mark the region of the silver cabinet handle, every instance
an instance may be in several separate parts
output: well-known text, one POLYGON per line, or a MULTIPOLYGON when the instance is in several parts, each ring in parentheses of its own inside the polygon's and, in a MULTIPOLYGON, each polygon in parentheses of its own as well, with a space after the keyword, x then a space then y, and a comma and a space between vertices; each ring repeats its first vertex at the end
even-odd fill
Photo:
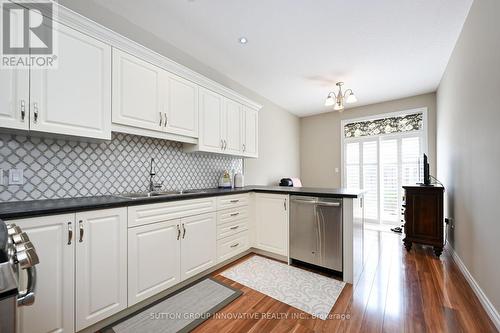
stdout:
POLYGON ((168 117, 167 113, 164 113, 165 117, 164 127, 167 127, 168 121, 168 117))
POLYGON ((83 222, 82 220, 79 220, 79 241, 80 243, 83 242, 84 233, 84 229, 83 222))
POLYGON ((184 239, 186 234, 186 229, 184 224, 182 224, 183 232, 182 239, 184 239))
POLYGON ((33 118, 34 123, 37 123, 38 119, 38 111, 39 113, 38 106, 38 105, 35 101, 33 104, 34 116, 34 120, 33 118))
POLYGON ((68 241, 67 245, 71 245, 72 241, 73 233, 72 226, 72 222, 68 222, 68 241))
POLYGON ((221 139, 221 150, 224 150, 224 141, 225 140, 221 139))
POLYGON ((229 230, 235 230, 239 228, 239 226, 234 226, 229 228, 231 229, 229 230))
POLYGON ((21 100, 20 103, 21 120, 24 122, 26 113, 25 104, 25 100, 21 100))
POLYGON ((229 247, 234 248, 240 245, 239 244, 239 243, 236 243, 234 244, 229 247))
POLYGON ((287 210, 286 199, 284 199, 284 210, 286 211, 287 210))
POLYGON ((224 140, 224 150, 228 149, 227 148, 227 142, 228 141, 224 140))
POLYGON ((177 240, 181 239, 180 238, 181 232, 179 225, 175 226, 177 227, 177 240))
POLYGON ((242 149, 243 152, 247 151, 246 150, 246 146, 247 145, 243 144, 242 149))
POLYGON ((233 199, 235 200, 230 200, 230 203, 238 203, 239 201, 239 199, 233 199))
POLYGON ((230 216, 232 217, 240 215, 239 214, 239 212, 235 212, 237 213, 231 213, 230 216))
POLYGON ((159 112, 160 117, 159 126, 161 127, 163 123, 163 113, 161 112, 159 112))

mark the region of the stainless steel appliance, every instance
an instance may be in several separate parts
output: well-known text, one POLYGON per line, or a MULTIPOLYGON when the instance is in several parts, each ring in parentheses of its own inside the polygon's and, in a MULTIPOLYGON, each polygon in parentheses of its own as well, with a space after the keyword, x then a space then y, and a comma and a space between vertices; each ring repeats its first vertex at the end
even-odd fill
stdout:
POLYGON ((39 263, 38 257, 34 247, 26 234, 19 227, 14 224, 6 224, 0 219, 0 332, 16 332, 16 307, 30 305, 34 303, 35 299, 36 275, 36 270, 35 265, 39 263), (23 274, 25 271, 27 275, 27 286, 26 290, 19 290, 19 274, 23 274))
POLYGON ((290 258, 340 272, 343 270, 342 252, 342 199, 332 198, 323 198, 304 196, 291 196, 290 227, 290 258))

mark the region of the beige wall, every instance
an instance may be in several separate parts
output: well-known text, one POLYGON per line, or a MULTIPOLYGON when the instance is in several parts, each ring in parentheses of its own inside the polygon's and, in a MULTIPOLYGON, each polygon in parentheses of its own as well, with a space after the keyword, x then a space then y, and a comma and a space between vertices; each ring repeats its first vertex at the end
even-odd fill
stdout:
POLYGON ((301 169, 301 178, 305 186, 322 187, 341 187, 341 120, 350 119, 424 107, 428 108, 428 149, 431 166, 431 174, 435 174, 436 166, 436 98, 435 93, 421 95, 407 98, 348 109, 341 113, 337 112, 332 112, 301 118, 300 135, 301 169), (334 172, 337 167, 339 172, 334 172))
POLYGON ((245 183, 263 185, 274 184, 283 176, 298 176, 300 171, 299 148, 299 118, 261 96, 232 80, 223 74, 204 64, 202 59, 196 59, 183 52, 171 44, 167 43, 138 26, 108 10, 98 6, 95 1, 90 0, 86 1, 60 0, 59 3, 159 53, 215 81, 220 83, 263 105, 259 113, 259 159, 245 159, 245 183))
POLYGON ((447 216, 454 218, 454 228, 450 230, 449 240, 472 275, 498 312, 500 308, 500 267, 499 263, 500 209, 500 132, 498 128, 500 121, 500 19, 500 0, 475 0, 472 6, 439 87, 437 97, 438 177, 446 187, 447 216))

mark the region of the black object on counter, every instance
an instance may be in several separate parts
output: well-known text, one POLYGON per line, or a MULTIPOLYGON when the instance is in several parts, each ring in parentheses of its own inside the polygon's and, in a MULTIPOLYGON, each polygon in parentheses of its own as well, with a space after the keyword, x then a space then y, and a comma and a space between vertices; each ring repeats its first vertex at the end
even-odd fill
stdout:
POLYGON ((282 178, 280 181, 279 186, 282 186, 293 187, 293 183, 292 179, 288 178, 282 178))

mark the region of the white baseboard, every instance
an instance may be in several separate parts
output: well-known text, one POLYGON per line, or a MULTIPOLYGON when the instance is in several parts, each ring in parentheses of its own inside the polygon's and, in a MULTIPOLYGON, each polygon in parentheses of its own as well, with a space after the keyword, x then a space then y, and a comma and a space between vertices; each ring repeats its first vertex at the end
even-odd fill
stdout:
POLYGON ((490 301, 479 285, 469 271, 466 266, 461 259, 454 249, 448 244, 447 248, 452 256, 452 257, 467 281, 482 305, 488 315, 496 327, 499 332, 500 330, 500 315, 499 313, 490 301))

